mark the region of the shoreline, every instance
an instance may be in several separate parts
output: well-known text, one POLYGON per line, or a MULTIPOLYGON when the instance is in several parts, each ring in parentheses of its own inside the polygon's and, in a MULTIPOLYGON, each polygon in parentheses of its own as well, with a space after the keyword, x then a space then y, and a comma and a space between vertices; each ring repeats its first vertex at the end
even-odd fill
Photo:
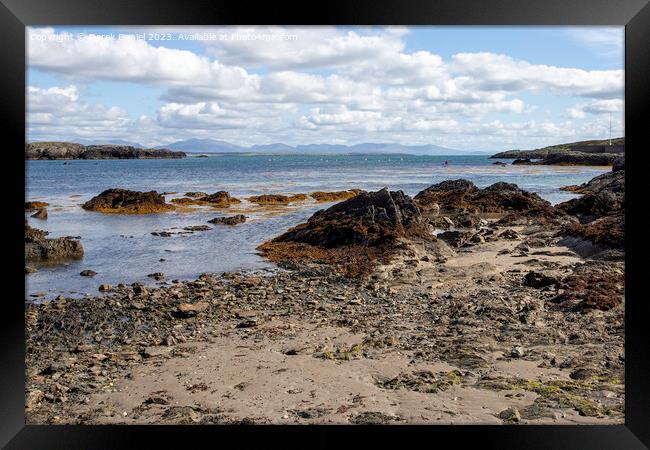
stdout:
POLYGON ((366 279, 343 278, 333 267, 316 261, 296 263, 266 277, 237 273, 201 276, 196 280, 152 288, 135 283, 92 298, 56 300, 27 306, 27 423, 117 423, 444 423, 619 424, 624 422, 624 301, 608 309, 581 309, 570 300, 557 304, 557 298, 571 298, 574 280, 590 280, 625 273, 621 260, 595 260, 579 256, 557 231, 537 220, 524 224, 506 224, 488 217, 478 229, 483 238, 436 256, 425 246, 409 241, 388 261, 377 265, 366 279))

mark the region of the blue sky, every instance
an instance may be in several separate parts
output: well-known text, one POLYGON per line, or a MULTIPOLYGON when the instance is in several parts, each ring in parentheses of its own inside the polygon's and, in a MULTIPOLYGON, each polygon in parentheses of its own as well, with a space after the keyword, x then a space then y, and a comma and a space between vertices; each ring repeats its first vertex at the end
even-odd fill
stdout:
POLYGON ((48 27, 28 29, 27 124, 28 140, 110 141, 123 140, 155 146, 187 138, 213 138, 244 145, 283 142, 289 144, 325 143, 394 142, 404 144, 434 144, 465 150, 532 148, 567 141, 608 137, 611 112, 614 136, 623 135, 623 28, 575 27, 443 27, 232 27, 134 28, 102 27, 48 27), (203 36, 207 31, 213 40, 180 40, 184 37, 203 36), (144 39, 116 39, 120 33, 125 37, 144 33, 144 39), (115 39, 100 39, 90 34, 114 34, 115 39))

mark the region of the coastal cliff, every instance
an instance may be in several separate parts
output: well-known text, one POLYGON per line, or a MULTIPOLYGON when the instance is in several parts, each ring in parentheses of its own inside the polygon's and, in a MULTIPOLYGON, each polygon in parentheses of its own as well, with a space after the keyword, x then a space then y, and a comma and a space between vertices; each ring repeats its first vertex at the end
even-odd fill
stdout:
POLYGON ((90 145, 86 146, 81 144, 65 142, 34 142, 25 145, 25 159, 38 160, 60 160, 83 159, 87 160, 110 159, 178 159, 183 158, 187 155, 183 152, 164 149, 144 149, 123 145, 90 145))

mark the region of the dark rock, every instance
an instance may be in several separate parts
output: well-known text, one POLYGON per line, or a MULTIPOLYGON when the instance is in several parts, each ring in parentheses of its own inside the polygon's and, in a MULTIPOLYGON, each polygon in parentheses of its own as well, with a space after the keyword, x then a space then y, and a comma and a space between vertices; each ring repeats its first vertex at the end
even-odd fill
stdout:
POLYGON ((237 204, 242 202, 240 200, 230 196, 229 192, 223 191, 219 191, 213 194, 207 194, 200 192, 189 192, 194 195, 190 197, 175 198, 170 201, 177 204, 190 205, 208 206, 219 207, 228 207, 232 204, 237 204))
POLYGON ((507 229, 498 235, 498 237, 503 238, 501 239, 514 240, 519 239, 519 234, 515 231, 511 229, 507 229))
POLYGON ((210 227, 206 225, 195 225, 191 226, 187 226, 183 228, 183 230, 190 231, 206 231, 211 230, 211 227, 210 227))
POLYGON ((91 277, 96 275, 98 273, 92 270, 84 270, 80 272, 80 275, 83 276, 91 277))
POLYGON ((196 315, 199 313, 204 312, 209 308, 209 304, 206 302, 199 302, 195 303, 181 303, 177 308, 177 315, 183 317, 191 317, 196 315))
POLYGON ((49 160, 72 159, 142 159, 162 158, 164 159, 175 158, 173 159, 182 158, 187 155, 183 152, 172 151, 167 149, 145 149, 122 145, 93 145, 85 146, 80 144, 63 142, 34 142, 25 145, 25 159, 44 159, 49 160))
POLYGON ((230 225, 234 225, 246 222, 246 216, 242 214, 237 214, 237 215, 226 217, 219 217, 212 219, 207 222, 211 223, 216 224, 230 225))
POLYGON ((25 227, 25 261, 54 261, 68 259, 78 259, 82 257, 84 252, 81 242, 73 238, 65 237, 50 239, 46 238, 47 232, 30 227, 26 222, 25 227))
POLYGON ((414 198, 419 207, 426 209, 429 204, 438 204, 442 211, 450 211, 476 213, 503 213, 515 211, 524 211, 541 208, 550 208, 550 203, 542 199, 536 194, 522 190, 517 185, 501 182, 496 183, 483 189, 478 189, 471 181, 461 180, 450 180, 431 186, 417 194, 414 198))
POLYGON ((37 211, 37 212, 31 215, 31 217, 43 220, 46 220, 48 217, 48 212, 46 208, 42 208, 38 210, 37 211))
POLYGON ((27 211, 31 211, 38 210, 42 208, 46 208, 50 204, 46 202, 36 201, 27 201, 29 202, 25 202, 25 210, 27 211))
POLYGON ((208 194, 204 192, 200 192, 200 191, 198 192, 186 192, 185 195, 186 197, 199 198, 207 196, 208 194))
POLYGON ((462 231, 456 230, 454 231, 448 231, 438 234, 437 237, 453 247, 459 248, 469 242, 471 238, 476 234, 472 231, 462 231))
POLYGON ((325 210, 317 211, 306 223, 296 226, 273 240, 277 242, 299 242, 329 248, 358 244, 368 246, 373 246, 382 244, 402 236, 414 236, 423 237, 427 236, 427 230, 423 223, 420 212, 413 200, 401 191, 391 192, 385 188, 376 192, 364 193, 337 204, 325 210))
POLYGON ((109 284, 101 284, 98 289, 101 292, 108 292, 112 290, 113 289, 111 285, 109 284))
POLYGON ((140 214, 163 212, 174 209, 173 205, 170 205, 165 202, 164 196, 155 191, 143 192, 126 190, 117 188, 119 189, 110 189, 103 192, 82 205, 83 209, 107 213, 140 214))
POLYGON ((264 194, 262 195, 249 197, 248 200, 250 202, 262 205, 285 205, 297 201, 303 201, 308 199, 308 196, 305 194, 295 194, 291 195, 273 194, 264 194))
POLYGON ((552 285, 558 283, 558 279, 556 277, 532 271, 525 275, 524 280, 524 285, 529 286, 535 288, 540 288, 552 285))

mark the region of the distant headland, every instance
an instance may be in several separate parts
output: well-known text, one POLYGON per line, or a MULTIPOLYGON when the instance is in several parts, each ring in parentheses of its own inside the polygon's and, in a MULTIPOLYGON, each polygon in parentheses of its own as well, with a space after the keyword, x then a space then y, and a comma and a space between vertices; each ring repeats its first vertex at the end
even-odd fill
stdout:
POLYGON ((115 145, 111 144, 103 145, 84 145, 76 143, 62 142, 32 142, 25 145, 25 159, 32 160, 88 160, 111 159, 178 159, 183 158, 187 155, 181 151, 174 151, 166 149, 153 149, 139 148, 127 145, 115 145))

